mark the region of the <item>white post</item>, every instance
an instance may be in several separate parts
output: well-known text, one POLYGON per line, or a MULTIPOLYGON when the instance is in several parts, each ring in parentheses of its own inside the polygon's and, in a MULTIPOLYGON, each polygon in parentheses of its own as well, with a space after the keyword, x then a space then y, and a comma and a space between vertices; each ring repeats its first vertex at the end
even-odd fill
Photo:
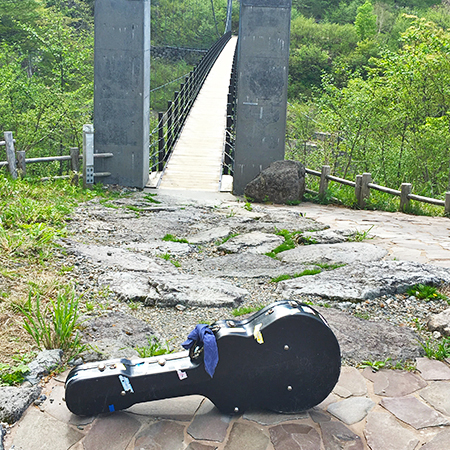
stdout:
POLYGON ((83 188, 92 188, 94 181, 94 129, 92 124, 83 125, 83 188))
POLYGON ((4 136, 6 148, 6 153, 8 164, 9 169, 11 176, 13 179, 17 179, 18 176, 16 166, 16 156, 15 152, 14 147, 13 135, 11 131, 6 131, 5 133, 4 131, 4 136))

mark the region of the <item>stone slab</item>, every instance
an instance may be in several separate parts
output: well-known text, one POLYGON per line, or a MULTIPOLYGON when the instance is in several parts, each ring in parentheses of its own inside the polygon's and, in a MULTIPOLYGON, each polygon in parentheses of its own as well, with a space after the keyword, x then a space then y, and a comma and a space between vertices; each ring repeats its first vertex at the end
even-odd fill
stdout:
POLYGON ((170 399, 166 399, 143 403, 136 404, 126 410, 128 412, 134 414, 152 418, 166 419, 180 421, 191 421, 204 399, 204 397, 197 395, 190 396, 180 397, 170 399))
POLYGON ((431 315, 427 323, 427 325, 430 331, 439 331, 442 335, 446 336, 450 336, 450 308, 447 308, 446 310, 438 314, 431 315))
POLYGON ((326 450, 364 450, 364 445, 361 437, 354 433, 342 423, 335 421, 326 422, 320 423, 323 443, 326 450))
POLYGON ((275 450, 316 450, 320 448, 321 440, 318 432, 310 426, 302 424, 283 424, 272 427, 269 429, 271 441, 275 450))
POLYGON ((357 262, 359 263, 373 261, 378 261, 388 254, 386 250, 371 244, 360 242, 344 242, 335 244, 316 244, 299 246, 293 249, 279 253, 279 257, 283 262, 310 264, 318 263, 339 264, 351 264, 357 262))
POLYGON ((441 414, 426 405, 414 397, 403 397, 401 398, 386 398, 382 399, 380 404, 399 419, 417 429, 440 426, 446 426, 450 424, 450 422, 441 414))
POLYGON ((388 322, 380 321, 370 321, 364 320, 342 311, 332 308, 315 307, 326 319, 337 338, 341 349, 341 354, 344 359, 355 363, 359 363, 366 360, 384 360, 389 357, 393 361, 400 361, 411 360, 421 356, 425 353, 418 341, 418 335, 405 327, 401 328, 388 322))
POLYGON ((249 253, 264 254, 270 252, 285 241, 283 237, 274 234, 264 233, 258 231, 254 231, 249 233, 239 235, 232 238, 217 248, 220 250, 228 253, 251 252, 249 253))
POLYGON ((348 398, 336 403, 330 404, 327 409, 330 413, 343 422, 349 425, 359 422, 367 416, 368 412, 376 405, 371 399, 363 397, 354 397, 352 398, 348 398))
POLYGON ((150 289, 145 301, 146 306, 174 306, 179 304, 187 306, 236 307, 243 302, 248 293, 246 289, 236 287, 229 282, 210 277, 203 277, 198 275, 180 274, 168 277, 167 274, 150 275, 149 281, 150 289))
POLYGON ((412 431, 404 427, 389 413, 378 412, 372 411, 368 416, 365 430, 364 431, 368 444, 371 450, 414 450, 419 442, 419 440, 412 431))
POLYGON ((141 425, 137 419, 126 413, 119 412, 109 415, 101 416, 96 419, 88 433, 84 441, 85 450, 122 450, 127 447, 134 435, 139 429, 141 425))
POLYGON ((337 384, 333 390, 333 392, 341 397, 346 398, 353 396, 363 396, 367 394, 367 387, 365 379, 356 368, 349 366, 343 366, 341 369, 341 373, 337 384))
POLYGON ((374 394, 387 397, 400 397, 408 395, 427 386, 427 383, 420 377, 410 372, 389 370, 382 370, 376 373, 369 375, 371 371, 370 370, 362 372, 364 376, 370 376, 370 378, 374 383, 374 394))
POLYGON ((450 429, 445 429, 441 431, 435 436, 435 437, 420 448, 420 450, 440 450, 449 449, 450 447, 450 429))
POLYGON ((136 437, 134 447, 135 450, 160 450, 164 449, 177 450, 185 450, 184 437, 184 426, 175 422, 162 420, 158 422, 147 425, 136 437))
MULTIPOLYGON (((50 449, 55 450, 67 450, 84 437, 84 434, 69 425, 59 421, 43 413, 36 409, 29 409, 22 419, 16 426, 16 433, 13 440, 13 445, 15 450, 46 450, 50 449)), ((100 446, 97 450, 101 450, 100 446)))
POLYGON ((220 413, 218 409, 214 406, 212 402, 206 399, 201 406, 187 430, 188 434, 197 440, 205 440, 219 442, 223 442, 227 434, 228 427, 231 420, 231 416, 220 413))
POLYGON ((450 367, 445 363, 440 361, 434 360, 427 358, 418 358, 416 361, 417 369, 421 374, 422 378, 426 380, 450 380, 450 367))
POLYGON ((217 450, 217 447, 215 446, 206 445, 196 442, 191 442, 186 449, 187 450, 217 450))
POLYGON ((446 415, 450 417, 450 382, 442 381, 431 382, 430 385, 420 391, 420 396, 432 406, 437 410, 446 415))
POLYGON ((266 450, 269 443, 269 438, 263 433, 262 429, 254 426, 241 423, 234 423, 227 441, 224 450, 266 450))
POLYGON ((255 422, 261 425, 273 425, 288 421, 303 419, 308 418, 308 412, 302 412, 295 414, 278 414, 273 412, 260 410, 255 410, 253 411, 246 411, 243 416, 244 419, 255 422))
MULTIPOLYGON (((359 302, 363 300, 370 300, 385 295, 393 295, 403 293, 410 287, 416 284, 433 285, 439 285, 443 282, 450 283, 450 270, 426 264, 406 261, 375 261, 369 262, 352 263, 332 271, 325 271, 312 276, 283 281, 279 283, 278 290, 289 298, 304 295, 314 295, 339 301, 348 301, 359 302)), ((300 262, 298 258, 282 256, 284 252, 279 254, 283 261, 290 262, 300 262)), ((318 261, 314 258, 304 259, 300 260, 311 264, 318 261)), ((332 260, 322 261, 327 263, 344 262, 343 258, 339 260, 332 260)), ((365 249, 360 252, 364 254, 370 250, 365 249)), ((330 244, 334 245, 345 245, 343 244, 330 244)), ((343 249, 343 255, 347 251, 343 249)), ((323 246, 317 245, 318 249, 323 246)))
POLYGON ((219 226, 211 229, 205 230, 193 235, 187 237, 188 241, 193 244, 205 244, 210 242, 214 242, 228 237, 231 233, 231 228, 228 226, 219 226))

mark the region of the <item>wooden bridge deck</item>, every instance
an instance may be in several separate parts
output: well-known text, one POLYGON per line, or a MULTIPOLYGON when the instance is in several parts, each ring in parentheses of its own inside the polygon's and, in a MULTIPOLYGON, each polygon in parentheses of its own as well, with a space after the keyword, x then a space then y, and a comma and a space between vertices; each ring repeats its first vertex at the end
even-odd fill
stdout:
POLYGON ((159 187, 166 189, 184 189, 217 192, 221 190, 222 172, 222 162, 225 137, 227 96, 234 52, 238 37, 232 37, 220 55, 211 70, 187 118, 183 129, 165 169, 159 187))

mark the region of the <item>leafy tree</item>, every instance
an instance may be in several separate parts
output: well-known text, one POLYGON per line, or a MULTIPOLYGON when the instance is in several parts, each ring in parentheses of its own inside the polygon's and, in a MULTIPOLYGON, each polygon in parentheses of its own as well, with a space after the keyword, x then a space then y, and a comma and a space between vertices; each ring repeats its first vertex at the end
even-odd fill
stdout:
POLYGON ((367 0, 364 4, 358 7, 355 22, 355 26, 357 34, 361 41, 370 38, 374 37, 377 31, 377 17, 373 11, 373 7, 371 2, 367 0))

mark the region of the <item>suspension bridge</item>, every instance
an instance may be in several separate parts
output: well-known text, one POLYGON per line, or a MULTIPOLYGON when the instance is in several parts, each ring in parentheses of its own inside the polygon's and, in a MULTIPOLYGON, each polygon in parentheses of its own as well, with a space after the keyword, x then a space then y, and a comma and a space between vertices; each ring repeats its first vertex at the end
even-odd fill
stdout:
MULTIPOLYGON (((159 131, 158 139, 151 145, 151 157, 155 155, 158 146, 158 162, 154 161, 150 168, 152 172, 148 186, 164 188, 202 190, 208 191, 231 190, 230 176, 223 175, 223 165, 225 158, 227 115, 227 95, 230 85, 230 78, 237 41, 237 37, 230 37, 224 46, 204 80, 203 85, 191 107, 189 113, 185 112, 190 104, 189 98, 182 105, 179 114, 170 121, 170 128, 166 125, 164 130, 153 130, 155 134, 159 131), (172 148, 164 148, 164 143, 175 140, 172 135, 179 131, 172 148), (163 151, 160 155, 160 147, 163 151)), ((173 111, 172 103, 168 110, 160 120, 160 127, 164 127, 173 111)), ((176 101, 183 96, 178 92, 176 96, 176 101)))

